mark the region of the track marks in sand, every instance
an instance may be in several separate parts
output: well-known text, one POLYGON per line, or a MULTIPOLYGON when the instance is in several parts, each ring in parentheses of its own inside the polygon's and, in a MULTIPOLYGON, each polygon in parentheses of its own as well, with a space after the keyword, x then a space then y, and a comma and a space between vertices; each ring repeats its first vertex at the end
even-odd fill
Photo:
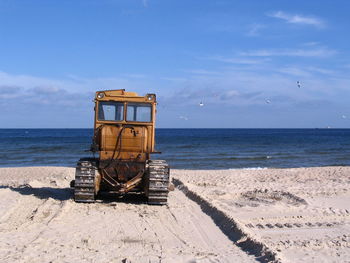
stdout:
MULTIPOLYGON (((170 193, 168 206, 160 207, 148 206, 139 208, 142 220, 146 223, 147 229, 151 228, 154 242, 152 255, 157 257, 164 262, 188 262, 192 261, 209 262, 231 262, 233 257, 242 262, 255 262, 254 257, 248 256, 231 242, 221 231, 215 224, 210 217, 203 213, 198 204, 188 199, 183 193, 176 189, 175 191, 170 193), (158 226, 155 229, 154 225, 158 226)), ((143 237, 149 236, 149 229, 148 232, 143 232, 143 237)))
POLYGON ((0 241, 0 262, 31 262, 24 259, 27 251, 34 251, 38 250, 37 241, 50 229, 49 225, 62 214, 65 210, 66 201, 59 201, 51 198, 47 199, 40 199, 31 195, 22 195, 17 192, 7 189, 10 198, 17 201, 12 202, 12 207, 7 212, 5 216, 1 218, 0 227, 1 236, 0 241))
POLYGON ((17 230, 22 227, 24 227, 29 224, 31 224, 38 211, 39 207, 47 201, 28 197, 25 198, 20 198, 10 210, 6 214, 6 215, 1 218, 0 229, 1 232, 17 230))
MULTIPOLYGON (((168 225, 167 228, 171 232, 182 242, 184 247, 192 247, 193 250, 197 251, 196 256, 200 258, 207 258, 215 262, 229 262, 229 258, 236 257, 241 254, 241 261, 248 261, 244 259, 247 256, 229 240, 214 223, 210 217, 203 213, 198 204, 193 201, 188 199, 183 193, 176 189, 176 195, 172 195, 171 199, 176 199, 175 202, 169 202, 169 214, 175 218, 176 225, 172 225, 166 224, 166 221, 162 220, 164 225, 168 225), (182 204, 174 207, 171 203, 182 204)), ((185 249, 182 253, 186 253, 185 249)), ((169 221, 168 217, 166 220, 169 221)))
POLYGON ((66 201, 61 201, 55 200, 51 198, 45 199, 40 199, 30 195, 24 196, 17 193, 11 193, 11 198, 17 201, 11 203, 12 207, 6 211, 6 213, 1 217, 0 226, 0 231, 10 231, 28 227, 34 224, 47 224, 60 214, 64 205, 66 201))
POLYGON ((319 248, 323 247, 334 248, 350 248, 350 235, 348 234, 342 234, 344 235, 333 236, 335 237, 323 238, 311 238, 307 240, 289 240, 291 239, 281 240, 275 244, 274 245, 278 247, 283 247, 284 249, 293 248, 303 248, 308 247, 319 248))
POLYGON ((271 169, 257 171, 194 171, 174 172, 176 178, 180 179, 190 189, 211 205, 235 219, 238 228, 251 235, 288 262, 346 262, 350 256, 350 246, 349 242, 350 230, 349 188, 350 178, 350 167, 323 167, 321 168, 271 169))
POLYGON ((190 200, 179 190, 170 193, 168 206, 150 206, 141 202, 112 202, 89 204, 78 204, 70 200, 62 201, 51 198, 40 198, 34 195, 27 195, 7 189, 2 189, 5 196, 9 195, 17 200, 1 222, 3 232, 0 238, 0 262, 37 262, 38 258, 44 262, 96 262, 96 258, 103 262, 121 262, 126 259, 130 262, 223 262, 232 262, 232 258, 240 262, 255 262, 254 256, 249 256, 236 246, 222 233, 209 216, 204 213, 196 203, 190 200))
POLYGON ((250 235, 243 230, 235 220, 211 204, 196 193, 192 191, 186 186, 178 179, 173 178, 173 183, 190 199, 195 202, 201 207, 202 211, 212 218, 215 223, 226 236, 245 252, 250 255, 254 255, 257 261, 262 262, 280 262, 280 259, 275 252, 271 250, 261 242, 255 239, 250 237, 250 235))
MULTIPOLYGON (((272 216, 266 217, 250 218, 245 220, 245 226, 249 228, 264 229, 273 229, 296 228, 302 229, 317 228, 326 228, 337 227, 349 224, 350 217, 350 213, 344 209, 335 211, 331 210, 335 213, 330 213, 329 210, 324 212, 321 219, 319 215, 322 213, 316 213, 314 210, 314 215, 300 215, 286 216, 274 217, 272 216)), ((301 210, 299 213, 303 212, 301 210)))
POLYGON ((252 191, 248 191, 241 193, 241 197, 235 203, 239 206, 249 205, 250 206, 257 206, 260 204, 267 204, 267 205, 279 203, 290 205, 294 206, 307 205, 307 203, 304 199, 293 194, 289 192, 283 191, 264 189, 255 189, 252 191))
POLYGON ((312 223, 313 222, 300 223, 266 223, 266 222, 262 224, 260 223, 255 225, 251 223, 244 225, 249 228, 266 229, 279 229, 294 228, 298 228, 302 229, 302 228, 306 229, 313 228, 321 228, 339 226, 343 224, 339 222, 318 222, 312 223))

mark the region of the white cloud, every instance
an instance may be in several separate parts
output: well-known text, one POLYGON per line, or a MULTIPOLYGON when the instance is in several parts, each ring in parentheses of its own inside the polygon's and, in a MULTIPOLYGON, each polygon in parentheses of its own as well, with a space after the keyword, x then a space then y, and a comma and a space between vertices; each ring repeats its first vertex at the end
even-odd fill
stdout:
POLYGON ((95 91, 99 90, 122 89, 131 90, 143 94, 147 93, 150 90, 155 93, 154 88, 150 89, 146 88, 151 84, 142 78, 131 74, 129 78, 125 77, 95 78, 82 78, 70 75, 68 78, 57 79, 53 79, 28 75, 19 75, 6 73, 0 71, 0 103, 6 103, 7 98, 8 99, 20 98, 23 103, 32 104, 72 105, 71 106, 78 104, 84 105, 90 103, 93 98, 95 91))
POLYGON ((186 116, 179 116, 179 119, 185 120, 186 121, 190 119, 186 116))
POLYGON ((22 88, 18 86, 14 85, 0 85, 0 94, 16 94, 20 92, 22 88))
POLYGON ((308 77, 315 76, 315 74, 314 73, 318 74, 334 76, 338 73, 332 70, 316 67, 311 66, 305 67, 295 66, 291 66, 289 67, 277 68, 276 71, 290 75, 292 75, 302 77, 308 77))
MULTIPOLYGON (((275 65, 267 64, 262 67, 236 68, 222 68, 220 75, 210 74, 198 76, 196 73, 189 77, 185 84, 186 88, 174 97, 183 96, 182 102, 184 105, 194 103, 196 100, 204 98, 208 105, 218 105, 222 103, 229 105, 266 105, 265 101, 266 97, 272 98, 272 96, 288 97, 290 100, 282 100, 274 101, 274 105, 284 105, 288 108, 293 102, 321 100, 324 99, 336 101, 339 93, 349 94, 350 78, 338 79, 334 78, 341 72, 333 72, 327 69, 319 68, 315 66, 308 66, 292 65, 285 67, 275 65), (298 89, 295 81, 301 80, 303 84, 303 89, 298 89)), ((172 99, 166 102, 172 104, 172 99)), ((341 95, 342 98, 348 95, 341 95)))
POLYGON ((302 44, 304 46, 317 46, 321 44, 318 42, 307 42, 302 44))
POLYGON ((65 93, 66 91, 57 87, 47 86, 38 86, 31 89, 30 90, 37 94, 52 94, 65 93))
POLYGON ((202 75, 220 75, 221 73, 216 71, 212 71, 201 69, 195 69, 191 70, 186 70, 185 72, 193 74, 202 75))
POLYGON ((334 55, 337 54, 337 51, 323 47, 316 47, 318 48, 308 49, 291 49, 271 50, 267 49, 263 50, 255 50, 243 52, 241 52, 238 54, 242 56, 263 57, 279 56, 304 57, 329 57, 334 55))
POLYGON ((226 57, 220 56, 214 56, 210 57, 206 57, 206 59, 218 61, 227 63, 236 64, 243 64, 252 65, 261 64, 269 60, 270 59, 263 58, 265 59, 245 59, 233 57, 233 58, 226 57))
POLYGON ((276 71, 290 75, 302 77, 309 77, 310 75, 311 74, 307 71, 297 67, 284 67, 286 68, 281 68, 276 71))
POLYGON ((129 79, 129 78, 134 79, 139 79, 146 78, 147 76, 143 74, 124 74, 121 76, 125 77, 129 79))
POLYGON ((223 92, 220 97, 222 100, 226 100, 231 99, 235 97, 238 97, 240 94, 240 92, 236 90, 229 90, 224 92, 223 92))
POLYGON ((326 69, 317 67, 310 66, 312 67, 307 67, 307 70, 314 72, 319 73, 326 75, 334 75, 338 73, 333 70, 326 69))
POLYGON ((285 21, 288 23, 304 25, 309 25, 314 26, 319 28, 323 28, 325 26, 325 22, 322 20, 316 17, 310 16, 306 16, 295 14, 289 14, 282 11, 279 11, 269 14, 270 17, 272 17, 284 20, 285 21))
POLYGON ((132 78, 128 79, 116 77, 87 79, 72 76, 68 79, 50 79, 24 75, 16 75, 0 72, 0 105, 8 100, 20 98, 21 102, 34 105, 36 104, 47 105, 68 106, 87 109, 91 107, 91 101, 96 90, 123 88, 143 94, 151 91, 157 93, 161 103, 165 105, 174 105, 180 102, 172 98, 170 90, 175 92, 175 97, 180 99, 184 105, 194 105, 204 98, 208 105, 217 105, 221 103, 232 105, 246 105, 265 104, 265 97, 273 95, 292 97, 295 101, 319 98, 332 93, 336 90, 343 90, 348 88, 350 80, 346 78, 341 80, 334 79, 334 74, 330 70, 316 67, 292 65, 287 67, 279 67, 264 63, 262 67, 252 67, 223 68, 213 71, 202 69, 187 70, 185 75, 174 78, 142 79, 132 78), (302 80, 306 88, 295 93, 296 80, 302 80), (167 89, 163 84, 159 83, 159 79, 174 81, 173 85, 169 84, 167 89))
POLYGON ((18 86, 2 85, 0 87, 0 100, 3 99, 5 100, 10 99, 17 98, 21 96, 21 94, 22 88, 18 86))
POLYGON ((67 88, 71 88, 80 86, 74 81, 67 81, 51 79, 26 75, 18 75, 10 74, 3 72, 0 71, 0 82, 2 86, 6 85, 11 86, 18 86, 24 88, 32 88, 36 86, 55 87, 65 86, 67 88))
POLYGON ((134 91, 141 90, 140 95, 154 90, 158 97, 161 109, 160 126, 173 125, 173 120, 180 121, 179 115, 192 121, 196 121, 196 115, 187 116, 184 112, 196 114, 200 100, 204 102, 205 107, 200 108, 201 114, 206 110, 221 116, 222 110, 227 109, 226 115, 234 112, 245 112, 249 108, 257 114, 263 113, 266 106, 266 97, 272 102, 270 106, 280 109, 294 109, 296 105, 300 105, 297 109, 305 109, 314 103, 318 108, 322 107, 316 101, 329 106, 328 101, 345 108, 348 104, 350 79, 345 74, 343 79, 336 79, 327 75, 323 76, 312 74, 318 68, 301 68, 299 73, 297 64, 283 69, 284 73, 278 71, 278 66, 264 65, 259 72, 258 66, 253 70, 246 71, 240 67, 234 70, 225 68, 218 69, 215 72, 195 69, 186 74, 184 83, 173 83, 172 90, 165 88, 171 86, 169 81, 165 86, 156 79, 132 79, 106 78, 85 79, 73 76, 69 79, 56 80, 25 75, 13 75, 0 72, 0 106, 8 113, 0 116, 3 121, 7 115, 18 122, 12 122, 12 126, 20 126, 31 125, 31 127, 40 126, 61 127, 91 127, 91 117, 93 106, 91 101, 95 90, 122 88, 134 91), (30 124, 20 122, 24 115, 31 120, 30 124), (301 75, 303 70, 311 74, 303 79, 301 75), (302 89, 297 88, 296 83, 299 79, 302 83, 302 89), (61 122, 56 122, 56 117, 65 120, 61 122), (167 122, 172 115, 175 118, 167 122), (71 110, 74 114, 67 115, 71 110), (44 125, 43 119, 48 120, 44 125), (36 116, 37 121, 31 116, 36 116))
POLYGON ((265 25, 259 24, 254 24, 252 25, 251 25, 246 35, 249 36, 253 37, 261 35, 260 34, 260 30, 265 27, 265 25))
POLYGON ((173 77, 163 77, 159 79, 164 80, 176 82, 183 82, 187 80, 187 78, 173 77))

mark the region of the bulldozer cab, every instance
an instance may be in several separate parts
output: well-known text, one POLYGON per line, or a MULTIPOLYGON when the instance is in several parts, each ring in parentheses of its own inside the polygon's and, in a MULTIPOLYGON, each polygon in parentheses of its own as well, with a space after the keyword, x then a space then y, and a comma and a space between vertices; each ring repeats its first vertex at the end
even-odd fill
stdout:
POLYGON ((142 162, 149 159, 150 153, 154 152, 156 98, 155 94, 147 94, 144 96, 139 96, 133 92, 125 92, 125 90, 113 90, 111 91, 102 91, 96 92, 95 99, 95 116, 93 149, 99 152, 99 157, 101 162, 118 159, 118 160, 142 162))

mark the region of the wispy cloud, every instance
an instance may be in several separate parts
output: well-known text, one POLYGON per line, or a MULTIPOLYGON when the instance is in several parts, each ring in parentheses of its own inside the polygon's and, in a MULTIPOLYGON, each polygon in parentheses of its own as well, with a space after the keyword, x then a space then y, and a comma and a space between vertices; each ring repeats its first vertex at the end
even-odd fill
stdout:
POLYGON ((318 73, 326 75, 336 75, 337 73, 336 71, 322 68, 310 66, 311 67, 307 67, 307 71, 308 69, 309 71, 318 73))
POLYGON ((294 76, 303 77, 309 77, 311 74, 307 71, 298 67, 283 67, 285 68, 281 68, 277 69, 277 71, 283 73, 294 76))
POLYGON ((183 82, 187 80, 187 78, 175 77, 162 77, 161 79, 163 80, 177 82, 183 82))
POLYGON ((194 69, 190 70, 185 70, 185 72, 198 75, 220 75, 223 74, 217 71, 213 71, 202 69, 194 69))
POLYGON ((296 14, 289 14, 282 11, 278 11, 268 14, 268 16, 275 18, 281 19, 287 22, 287 23, 303 25, 309 25, 314 26, 318 28, 322 28, 325 26, 325 22, 319 18, 312 16, 307 16, 296 14))
POLYGON ((252 37, 259 36, 260 34, 260 30, 264 28, 265 26, 266 25, 258 24, 254 24, 250 26, 248 31, 246 35, 252 37))
POLYGON ((21 96, 21 92, 23 89, 23 88, 16 85, 0 85, 0 100, 3 99, 9 99, 16 98, 21 96))
POLYGON ((66 90, 57 87, 45 86, 37 86, 28 90, 32 91, 34 94, 39 95, 44 95, 53 94, 66 93, 66 90))
MULTIPOLYGON (((154 82, 144 86, 141 95, 145 90, 150 91, 150 87, 156 87, 156 91, 160 104, 160 123, 166 119, 173 118, 179 121, 187 119, 195 122, 197 117, 210 112, 214 114, 222 114, 222 110, 228 109, 226 114, 232 114, 233 110, 246 112, 247 108, 255 111, 257 114, 266 110, 266 97, 270 100, 269 108, 289 108, 293 109, 298 102, 307 105, 298 107, 310 107, 313 101, 317 101, 326 98, 330 101, 336 103, 342 107, 348 103, 346 99, 349 93, 350 79, 336 79, 325 76, 318 76, 310 73, 321 70, 317 68, 299 68, 296 64, 281 70, 249 71, 242 70, 238 67, 234 70, 228 69, 215 71, 194 69, 187 71, 192 73, 187 74, 183 83, 176 82, 173 87, 172 92, 160 92, 165 87, 154 82), (297 79, 302 81, 303 87, 299 90, 296 84, 297 79), (191 112, 189 116, 178 112, 180 106, 183 112, 191 112), (203 100, 204 107, 197 106, 203 100), (309 75, 302 79, 304 72, 309 75), (339 96, 345 100, 339 102, 339 96), (179 119, 180 114, 185 118, 179 119)), ((13 119, 24 121, 29 116, 36 116, 40 121, 44 119, 50 121, 54 115, 54 120, 46 125, 52 127, 65 126, 68 120, 72 127, 89 126, 93 107, 91 100, 96 87, 102 89, 114 87, 118 83, 124 83, 123 87, 133 91, 145 81, 144 79, 119 80, 115 78, 87 79, 80 79, 76 77, 72 80, 53 80, 37 77, 13 75, 1 72, 0 77, 0 105, 7 114, 1 114, 0 119, 4 121, 9 115, 13 119), (77 119, 85 121, 77 122, 77 119)), ((23 122, 22 126, 31 125, 34 127, 45 124, 38 122, 32 121, 28 124, 23 122)))
POLYGON ((0 85, 0 94, 15 94, 21 91, 22 88, 18 86, 12 85, 0 85))
POLYGON ((323 47, 316 47, 318 48, 308 49, 281 49, 277 50, 269 49, 255 50, 249 51, 241 52, 238 54, 242 56, 257 57, 264 57, 281 56, 302 57, 329 57, 334 55, 338 52, 335 50, 323 47))
POLYGON ((0 71, 0 104, 7 103, 6 99, 19 99, 24 103, 29 104, 50 105, 61 105, 74 106, 77 104, 85 105, 90 103, 96 89, 103 90, 111 89, 113 87, 120 87, 138 92, 141 94, 144 93, 144 88, 148 85, 146 80, 133 75, 127 77, 93 78, 88 79, 75 76, 69 76, 69 78, 59 79, 52 79, 27 75, 18 75, 6 73, 0 71))
POLYGON ((240 94, 240 92, 236 90, 228 90, 224 92, 223 92, 220 97, 220 99, 224 100, 228 100, 234 98, 234 97, 238 97, 240 94))
POLYGON ((314 42, 307 42, 302 44, 302 46, 309 46, 307 47, 314 46, 318 46, 321 44, 318 42, 312 41, 314 42))
POLYGON ((136 79, 142 79, 147 77, 146 75, 142 74, 123 74, 122 76, 127 78, 136 79))
POLYGON ((179 116, 179 119, 185 120, 186 121, 190 119, 186 116, 179 116))
POLYGON ((322 68, 310 66, 306 67, 294 66, 291 66, 287 67, 277 68, 276 71, 290 75, 302 77, 311 77, 316 75, 314 74, 319 74, 332 76, 336 76, 337 74, 338 73, 332 70, 322 68))
POLYGON ((268 58, 258 59, 250 59, 238 57, 232 57, 216 56, 213 56, 209 57, 205 57, 205 59, 211 60, 228 63, 235 64, 243 64, 252 65, 261 64, 269 60, 268 58))

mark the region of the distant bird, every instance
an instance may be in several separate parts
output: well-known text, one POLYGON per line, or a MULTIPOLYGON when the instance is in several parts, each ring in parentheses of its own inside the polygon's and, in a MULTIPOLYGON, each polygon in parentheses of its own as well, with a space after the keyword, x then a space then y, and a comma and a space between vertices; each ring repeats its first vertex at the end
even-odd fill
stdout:
POLYGON ((298 88, 301 88, 301 84, 300 81, 295 82, 297 83, 298 88))
POLYGON ((272 102, 268 99, 265 100, 267 104, 270 104, 272 102))
POLYGON ((188 120, 188 117, 184 116, 179 116, 179 119, 182 119, 186 121, 188 120))
POLYGON ((202 100, 199 104, 200 107, 204 106, 204 102, 203 104, 202 100))

